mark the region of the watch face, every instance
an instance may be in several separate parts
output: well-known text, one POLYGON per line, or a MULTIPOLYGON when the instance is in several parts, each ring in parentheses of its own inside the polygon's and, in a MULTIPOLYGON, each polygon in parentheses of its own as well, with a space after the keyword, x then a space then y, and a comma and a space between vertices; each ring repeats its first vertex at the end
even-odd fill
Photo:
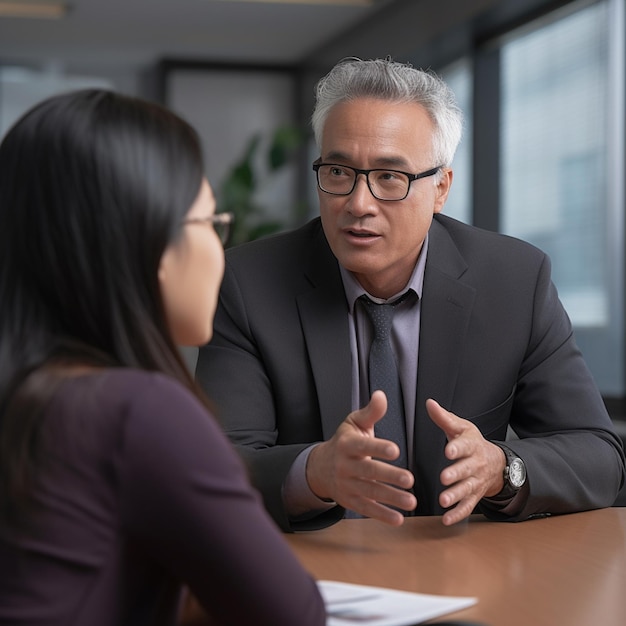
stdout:
POLYGON ((526 476, 526 472, 525 467, 521 459, 517 458, 512 460, 509 466, 508 477, 510 482, 512 486, 516 488, 520 488, 524 484, 526 476))

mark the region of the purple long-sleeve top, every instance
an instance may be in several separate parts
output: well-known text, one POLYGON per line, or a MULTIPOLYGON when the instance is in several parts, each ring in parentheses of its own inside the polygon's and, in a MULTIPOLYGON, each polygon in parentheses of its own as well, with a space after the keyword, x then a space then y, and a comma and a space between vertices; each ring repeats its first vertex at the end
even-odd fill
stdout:
POLYGON ((190 392, 164 375, 128 369, 107 369, 72 378, 65 381, 43 415, 43 463, 35 481, 32 502, 17 527, 0 529, 0 624, 84 626, 170 625, 176 622, 182 587, 187 585, 218 625, 319 626, 325 623, 324 606, 314 580, 304 571, 264 509, 257 493, 250 487, 244 467, 214 419, 190 392))

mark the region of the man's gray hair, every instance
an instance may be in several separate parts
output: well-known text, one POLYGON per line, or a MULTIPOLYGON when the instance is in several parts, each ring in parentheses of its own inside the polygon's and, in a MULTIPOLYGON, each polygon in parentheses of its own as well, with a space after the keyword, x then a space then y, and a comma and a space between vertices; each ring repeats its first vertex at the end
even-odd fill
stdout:
POLYGON ((434 165, 450 166, 461 138, 463 126, 463 114, 457 104, 453 93, 446 83, 433 72, 414 68, 411 64, 395 62, 389 58, 385 59, 364 60, 354 57, 349 57, 341 61, 325 76, 316 84, 316 104, 312 117, 312 125, 317 145, 321 147, 323 129, 328 115, 333 106, 341 102, 364 98, 378 99, 396 103, 415 102, 423 106, 434 125, 433 149, 434 165))

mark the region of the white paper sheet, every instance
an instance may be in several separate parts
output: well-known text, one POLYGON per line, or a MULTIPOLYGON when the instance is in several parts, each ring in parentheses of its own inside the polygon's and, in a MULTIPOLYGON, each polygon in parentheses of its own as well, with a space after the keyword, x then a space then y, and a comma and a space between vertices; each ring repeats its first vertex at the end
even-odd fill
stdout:
POLYGON ((476 604, 477 599, 470 597, 458 597, 422 594, 377 587, 351 584, 332 581, 318 581, 318 586, 324 599, 328 615, 327 626, 410 626, 445 614, 463 609, 476 604))

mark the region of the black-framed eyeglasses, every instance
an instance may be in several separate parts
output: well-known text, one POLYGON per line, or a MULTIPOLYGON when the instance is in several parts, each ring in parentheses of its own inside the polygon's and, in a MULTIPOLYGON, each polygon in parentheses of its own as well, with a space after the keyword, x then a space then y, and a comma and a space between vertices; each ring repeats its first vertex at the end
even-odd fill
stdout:
POLYGON ((366 178, 367 184, 371 193, 376 199, 386 201, 400 201, 405 199, 408 195, 411 183, 416 180, 434 175, 443 167, 439 166, 417 174, 390 169, 359 169, 344 165, 329 163, 323 163, 316 161, 313 165, 313 170, 317 173, 317 185, 323 192, 334 195, 350 195, 355 188, 358 175, 363 174, 366 178))
POLYGON ((231 228, 235 218, 234 213, 230 212, 221 212, 206 217, 188 218, 184 219, 182 224, 206 224, 208 223, 212 225, 223 245, 227 244, 229 239, 231 228))

